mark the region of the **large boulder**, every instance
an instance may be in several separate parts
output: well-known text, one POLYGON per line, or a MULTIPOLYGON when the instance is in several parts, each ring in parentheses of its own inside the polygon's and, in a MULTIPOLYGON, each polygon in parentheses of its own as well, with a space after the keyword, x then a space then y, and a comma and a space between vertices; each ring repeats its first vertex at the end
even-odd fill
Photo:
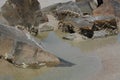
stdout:
POLYGON ((45 15, 41 12, 40 3, 39 4, 38 0, 7 0, 5 4, 2 6, 1 11, 2 16, 8 21, 9 25, 15 26, 17 25, 21 25, 26 27, 37 26, 41 23, 48 21, 47 16, 45 15))
POLYGON ((43 48, 39 41, 34 39, 34 37, 30 36, 29 33, 27 33, 18 29, 11 27, 0 25, 0 58, 2 58, 8 61, 16 66, 24 68, 40 68, 42 66, 55 66, 59 64, 60 64, 60 59, 55 56, 51 54, 43 48))

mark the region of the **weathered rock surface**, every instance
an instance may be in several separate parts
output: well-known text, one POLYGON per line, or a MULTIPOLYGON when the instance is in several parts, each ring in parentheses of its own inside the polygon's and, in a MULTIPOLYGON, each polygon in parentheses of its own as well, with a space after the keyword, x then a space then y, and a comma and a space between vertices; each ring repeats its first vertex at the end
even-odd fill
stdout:
POLYGON ((15 28, 6 26, 0 25, 0 57, 8 61, 16 66, 24 68, 40 68, 42 66, 54 66, 60 64, 60 60, 55 56, 46 51, 41 45, 40 42, 37 41, 31 36, 29 34, 15 28))
POLYGON ((71 1, 64 3, 60 3, 47 7, 41 10, 44 12, 49 13, 51 13, 49 12, 53 13, 56 18, 60 20, 61 19, 63 19, 67 17, 67 18, 70 17, 68 18, 73 17, 78 17, 88 14, 92 14, 92 9, 89 4, 89 1, 85 1, 87 0, 80 2, 75 2, 71 1))
POLYGON ((101 33, 101 29, 102 30, 106 32, 104 35, 102 33, 101 37, 110 36, 110 35, 114 35, 118 34, 118 29, 117 22, 114 16, 100 16, 94 17, 90 16, 92 17, 80 18, 74 18, 66 20, 63 21, 59 23, 58 30, 59 28, 62 32, 71 33, 78 33, 89 38, 95 38, 94 35, 94 34, 99 33, 97 34, 101 33))
POLYGON ((103 16, 107 15, 106 16, 110 15, 114 16, 114 9, 110 0, 104 0, 104 3, 99 7, 93 11, 93 15, 96 16, 105 15, 103 16))
POLYGON ((2 6, 1 11, 2 16, 8 21, 9 25, 13 26, 20 25, 24 26, 29 29, 29 28, 33 26, 36 27, 41 23, 49 21, 48 20, 46 15, 45 15, 41 12, 40 3, 39 4, 38 0, 7 0, 5 4, 2 6))
POLYGON ((111 0, 111 2, 115 12, 115 16, 119 18, 120 18, 120 0, 111 0))
POLYGON ((62 31, 62 32, 71 33, 78 33, 88 38, 107 37, 105 36, 117 35, 118 33, 118 28, 117 23, 118 23, 116 18, 117 14, 119 16, 118 2, 116 2, 117 0, 112 3, 113 2, 109 0, 105 0, 103 3, 103 0, 79 0, 81 1, 72 2, 72 1, 64 3, 59 3, 46 9, 46 10, 50 11, 51 10, 56 18, 59 20, 58 27, 58 29, 62 31), (93 8, 93 4, 95 4, 96 8, 93 8), (112 6, 116 4, 118 6, 112 6), (104 32, 103 33, 103 34, 100 33, 104 32), (93 11, 93 15, 92 13, 93 11))
POLYGON ((42 32, 53 31, 54 29, 55 28, 51 26, 46 24, 44 25, 43 26, 39 28, 39 32, 42 32))

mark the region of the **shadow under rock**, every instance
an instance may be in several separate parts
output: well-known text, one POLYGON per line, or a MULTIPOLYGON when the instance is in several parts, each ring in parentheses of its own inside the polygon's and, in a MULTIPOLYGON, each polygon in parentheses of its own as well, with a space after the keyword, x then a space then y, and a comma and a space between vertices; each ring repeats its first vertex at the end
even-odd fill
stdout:
POLYGON ((59 58, 59 59, 61 63, 55 67, 71 67, 75 65, 77 65, 73 63, 65 60, 61 58, 59 58))

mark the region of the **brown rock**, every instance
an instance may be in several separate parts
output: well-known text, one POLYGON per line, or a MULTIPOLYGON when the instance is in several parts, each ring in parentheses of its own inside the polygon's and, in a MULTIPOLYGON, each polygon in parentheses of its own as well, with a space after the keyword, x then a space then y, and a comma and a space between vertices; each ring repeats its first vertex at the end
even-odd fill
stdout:
POLYGON ((41 12, 40 3, 39 4, 38 0, 7 0, 5 4, 3 6, 1 10, 1 12, 3 16, 9 23, 9 25, 15 26, 16 25, 22 25, 27 27, 36 26, 37 26, 41 23, 48 21, 46 16, 41 12))
POLYGON ((114 8, 112 5, 110 0, 104 0, 104 3, 99 7, 93 11, 93 15, 96 16, 111 16, 109 15, 114 16, 115 15, 114 8))
POLYGON ((59 58, 58 58, 50 53, 43 49, 41 45, 38 43, 41 43, 37 41, 33 38, 35 37, 30 36, 29 34, 19 30, 13 27, 9 27, 1 25, 0 26, 0 56, 2 57, 9 62, 15 65, 16 66, 24 68, 40 68, 42 66, 54 66, 60 64, 60 62, 59 58))
POLYGON ((14 44, 13 43, 14 40, 11 39, 7 37, 5 38, 0 38, 0 56, 4 56, 5 58, 5 54, 9 53, 9 51, 10 53, 12 49, 14 44))

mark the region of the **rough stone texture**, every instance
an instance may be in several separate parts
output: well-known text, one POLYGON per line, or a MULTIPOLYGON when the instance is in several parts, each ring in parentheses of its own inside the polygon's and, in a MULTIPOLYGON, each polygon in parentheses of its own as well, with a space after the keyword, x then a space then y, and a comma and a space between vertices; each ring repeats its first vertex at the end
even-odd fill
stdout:
POLYGON ((41 10, 44 11, 46 13, 50 13, 50 12, 54 14, 54 15, 58 20, 68 18, 79 17, 83 16, 87 14, 90 15, 88 14, 92 14, 92 8, 90 6, 88 1, 76 2, 71 1, 64 3, 60 3, 47 7, 41 10))
POLYGON ((59 23, 58 30, 59 28, 62 32, 71 33, 78 33, 87 37, 88 38, 95 38, 94 35, 94 33, 98 33, 98 35, 100 31, 101 33, 101 29, 103 31, 105 31, 105 35, 104 33, 100 36, 97 37, 102 37, 114 35, 118 34, 118 29, 117 22, 114 16, 96 16, 98 17, 94 17, 80 18, 75 18, 66 20, 59 23))
POLYGON ((112 0, 111 2, 115 12, 115 14, 119 19, 120 17, 120 0, 112 0))
POLYGON ((55 56, 51 54, 45 50, 44 49, 40 44, 41 43, 37 41, 31 36, 29 34, 19 30, 15 28, 5 26, 1 25, 0 26, 0 56, 11 63, 19 67, 26 68, 26 67, 31 68, 40 68, 42 66, 54 66, 60 64, 60 60, 55 56))
POLYGON ((106 16, 110 15, 115 16, 114 9, 112 5, 110 0, 104 0, 104 3, 99 7, 94 10, 93 13, 94 16, 106 16))
POLYGON ((46 16, 41 12, 40 3, 36 0, 7 0, 5 4, 2 6, 1 11, 3 17, 8 21, 9 25, 15 26, 16 25, 22 25, 27 27, 36 26, 37 26, 41 23, 48 21, 46 16))

